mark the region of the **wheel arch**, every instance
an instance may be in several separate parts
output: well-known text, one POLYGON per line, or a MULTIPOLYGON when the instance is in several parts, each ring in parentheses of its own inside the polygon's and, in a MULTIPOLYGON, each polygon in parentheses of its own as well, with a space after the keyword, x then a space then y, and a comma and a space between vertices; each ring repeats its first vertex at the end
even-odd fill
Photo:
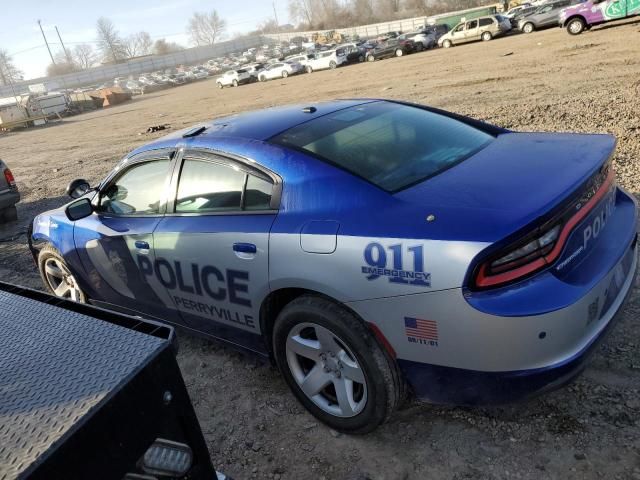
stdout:
POLYGON ((562 25, 564 27, 568 27, 566 26, 570 23, 569 22, 575 19, 581 19, 585 24, 585 26, 588 25, 588 24, 585 17, 581 14, 575 14, 565 19, 565 20, 562 25))
POLYGON ((396 358, 396 352, 377 326, 375 324, 368 322, 349 306, 328 294, 313 289, 294 287, 283 287, 269 293, 264 299, 261 304, 259 316, 260 327, 265 345, 267 351, 271 360, 274 362, 272 340, 273 328, 276 320, 281 311, 290 303, 301 296, 308 295, 320 297, 333 303, 348 311, 366 327, 376 339, 384 351, 386 351, 394 362, 396 358))

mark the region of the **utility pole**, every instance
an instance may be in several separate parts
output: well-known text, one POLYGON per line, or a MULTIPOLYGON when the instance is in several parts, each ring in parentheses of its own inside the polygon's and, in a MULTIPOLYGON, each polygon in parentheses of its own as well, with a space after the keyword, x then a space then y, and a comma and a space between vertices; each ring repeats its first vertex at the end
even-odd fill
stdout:
POLYGON ((47 40, 44 32, 41 25, 41 20, 38 19, 37 22, 39 26, 43 37, 53 65, 55 65, 56 64, 53 56, 51 51, 47 40))
POLYGON ((72 64, 72 60, 69 53, 66 48, 63 42, 57 26, 55 26, 55 29, 59 39, 64 52, 65 56, 67 60, 68 64, 72 64))
POLYGON ((279 22, 277 13, 276 4, 275 0, 272 3, 274 14, 275 21, 276 23, 276 27, 279 27, 279 22))

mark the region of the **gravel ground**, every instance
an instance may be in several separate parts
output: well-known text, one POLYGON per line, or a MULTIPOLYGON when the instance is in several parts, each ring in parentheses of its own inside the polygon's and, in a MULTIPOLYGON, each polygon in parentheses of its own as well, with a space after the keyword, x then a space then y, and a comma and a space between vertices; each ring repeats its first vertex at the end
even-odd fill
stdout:
MULTIPOLYGON (((51 127, 0 135, 0 155, 13 169, 23 195, 18 223, 0 228, 0 279, 38 288, 42 286, 26 248, 24 234, 12 242, 10 238, 24 231, 32 215, 65 202, 62 190, 71 179, 82 176, 97 182, 129 150, 161 134, 137 135, 149 126, 168 122, 174 129, 229 113, 287 103, 351 97, 388 97, 420 102, 480 118, 505 127, 525 131, 569 131, 614 133, 619 141, 615 161, 619 182, 637 196, 640 191, 640 64, 640 19, 599 27, 576 38, 556 29, 366 64, 219 91, 211 80, 149 95, 106 110, 73 117, 51 127)), ((597 352, 584 374, 571 386, 523 404, 496 409, 448 408, 408 403, 391 422, 362 438, 340 435, 319 424, 301 408, 273 368, 213 342, 181 334, 180 364, 217 467, 236 478, 287 479, 494 479, 505 478, 540 479, 640 479, 640 327, 637 322, 640 300, 636 286, 616 328, 597 352)))

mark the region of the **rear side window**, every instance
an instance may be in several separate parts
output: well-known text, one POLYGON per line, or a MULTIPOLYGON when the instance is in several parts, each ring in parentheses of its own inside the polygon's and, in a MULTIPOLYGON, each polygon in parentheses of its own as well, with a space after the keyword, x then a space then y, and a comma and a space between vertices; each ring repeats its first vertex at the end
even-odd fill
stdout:
POLYGON ((234 166, 201 160, 191 159, 184 159, 180 175, 175 205, 175 213, 206 213, 229 212, 244 210, 270 210, 273 182, 248 173, 234 166))
POLYGON ((490 134, 452 118, 423 109, 389 102, 379 101, 341 110, 318 118, 293 128, 273 138, 272 142, 311 154, 367 180, 388 192, 396 192, 437 174, 463 160, 488 145, 493 138, 490 134))
POLYGON ((490 18, 483 18, 479 20, 479 24, 481 27, 484 26, 489 26, 493 24, 494 23, 492 19, 490 18))

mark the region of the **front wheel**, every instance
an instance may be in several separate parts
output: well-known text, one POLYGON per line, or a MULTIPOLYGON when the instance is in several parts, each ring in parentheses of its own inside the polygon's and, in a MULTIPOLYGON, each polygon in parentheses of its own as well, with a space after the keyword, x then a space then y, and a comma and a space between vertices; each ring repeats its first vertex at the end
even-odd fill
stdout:
POLYGON ((52 294, 58 297, 67 299, 82 303, 86 303, 86 296, 78 285, 77 281, 71 272, 64 259, 57 249, 50 245, 46 245, 40 251, 38 255, 38 268, 42 279, 47 290, 52 294))
POLYGON ((421 52, 424 48, 424 44, 423 46, 422 42, 418 42, 416 45, 416 50, 417 52, 421 52))
POLYGON ((282 74, 282 78, 287 78, 288 76, 289 75, 287 71, 283 71, 282 74))
POLYGON ((531 23, 526 23, 523 27, 523 32, 529 34, 533 32, 535 28, 533 24, 531 23))
POLYGON ((586 26, 585 21, 580 18, 575 18, 570 20, 566 28, 569 34, 573 35, 577 35, 581 33, 585 30, 586 26))
POLYGON ((335 61, 331 61, 329 65, 329 68, 333 70, 334 69, 338 66, 337 65, 335 61))
POLYGON ((453 45, 451 41, 447 39, 448 40, 444 40, 443 45, 444 48, 449 48, 453 45))
POLYGON ((238 87, 239 84, 237 80, 234 79, 233 82, 233 87, 238 87))
POLYGON ((367 57, 367 61, 370 62, 374 62, 375 60, 375 56, 373 55, 368 55, 367 57))
POLYGON ((397 49, 395 52, 395 56, 398 57, 400 57, 404 55, 404 51, 401 49, 397 49))
POLYGON ((276 363, 292 391, 309 412, 333 429, 346 433, 361 434, 371 431, 386 420, 393 412, 401 399, 402 385, 396 365, 363 323, 350 312, 329 300, 314 296, 302 296, 288 304, 279 315, 274 325, 273 346, 276 363))
POLYGON ((219 82, 217 82, 217 85, 219 89, 223 89, 223 84, 219 82))
POLYGON ((306 72, 310 74, 311 73, 313 72, 313 68, 310 66, 306 66, 306 72))
POLYGON ((485 32, 481 35, 481 39, 484 41, 489 41, 493 38, 491 33, 489 32, 485 32))

